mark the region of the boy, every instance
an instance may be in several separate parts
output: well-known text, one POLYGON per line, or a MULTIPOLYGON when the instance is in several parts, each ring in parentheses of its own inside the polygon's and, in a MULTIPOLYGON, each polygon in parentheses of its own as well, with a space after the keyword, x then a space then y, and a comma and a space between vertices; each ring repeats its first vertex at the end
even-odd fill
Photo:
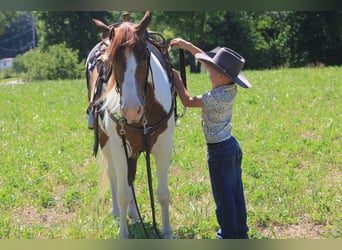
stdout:
POLYGON ((221 48, 215 52, 204 53, 201 49, 189 42, 180 38, 177 38, 170 41, 170 47, 175 47, 187 50, 198 60, 203 64, 209 73, 211 85, 211 90, 203 95, 191 97, 189 93, 185 88, 177 72, 173 71, 176 90, 184 106, 201 108, 202 127, 207 144, 207 150, 208 164, 212 190, 216 206, 216 215, 220 228, 217 233, 217 239, 244 239, 248 238, 247 216, 242 181, 242 171, 241 167, 242 159, 242 152, 239 144, 235 138, 231 135, 231 123, 233 103, 237 92, 237 86, 235 83, 244 88, 249 88, 251 85, 241 72, 245 61, 243 57, 233 50, 226 48, 221 48))

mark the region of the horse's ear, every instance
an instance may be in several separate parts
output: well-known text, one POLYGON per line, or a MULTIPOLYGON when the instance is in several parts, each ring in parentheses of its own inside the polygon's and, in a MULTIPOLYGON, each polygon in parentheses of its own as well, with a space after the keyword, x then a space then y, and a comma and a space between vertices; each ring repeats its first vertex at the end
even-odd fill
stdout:
POLYGON ((110 39, 113 37, 114 33, 114 29, 109 26, 105 24, 101 21, 96 19, 92 19, 94 23, 95 23, 98 28, 101 33, 102 31, 102 40, 106 43, 108 44, 110 39))
POLYGON ((108 32, 109 34, 110 30, 110 27, 102 22, 102 21, 96 19, 92 19, 94 23, 95 23, 99 30, 99 31, 104 32, 108 32))
POLYGON ((137 34, 139 37, 143 37, 144 34, 151 20, 151 19, 152 12, 150 11, 146 11, 146 12, 143 18, 140 22, 136 27, 136 30, 137 34))

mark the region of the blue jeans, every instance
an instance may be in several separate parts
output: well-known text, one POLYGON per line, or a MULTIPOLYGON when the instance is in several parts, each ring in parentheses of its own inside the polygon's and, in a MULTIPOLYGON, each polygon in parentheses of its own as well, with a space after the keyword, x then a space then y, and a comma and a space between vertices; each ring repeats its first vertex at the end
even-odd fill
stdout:
POLYGON ((239 239, 248 238, 247 215, 242 180, 242 170, 241 166, 242 160, 242 152, 239 144, 235 138, 233 136, 227 140, 222 142, 212 144, 208 144, 207 150, 209 171, 210 175, 212 190, 216 206, 216 217, 221 228, 220 231, 220 236, 223 238, 232 239, 236 238, 239 239))

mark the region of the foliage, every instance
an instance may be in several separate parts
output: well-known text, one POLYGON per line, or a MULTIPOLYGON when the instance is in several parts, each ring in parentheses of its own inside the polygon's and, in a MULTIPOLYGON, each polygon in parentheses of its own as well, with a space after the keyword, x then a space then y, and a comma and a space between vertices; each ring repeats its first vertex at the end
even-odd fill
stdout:
POLYGON ((14 11, 1 11, 0 14, 0 22, 2 25, 0 27, 0 34, 3 34, 5 32, 5 28, 9 26, 13 18, 15 18, 16 14, 16 12, 14 11))
POLYGON ((118 19, 117 15, 114 15, 109 12, 101 11, 71 11, 67 12, 55 11, 44 11, 40 12, 35 12, 38 20, 39 47, 46 48, 49 46, 58 44, 65 43, 67 47, 71 48, 79 52, 78 57, 79 60, 84 60, 93 46, 98 43, 100 38, 98 29, 91 19, 95 18, 101 20, 106 23, 111 24, 113 21, 118 19))
POLYGON ((12 68, 3 68, 5 69, 1 69, 0 72, 0 80, 3 79, 8 79, 14 77, 14 76, 12 68))
POLYGON ((19 55, 14 62, 13 66, 13 70, 18 74, 25 80, 30 81, 44 80, 67 79, 77 79, 83 76, 84 68, 83 64, 78 62, 78 57, 77 51, 74 51, 66 47, 65 43, 51 46, 46 49, 46 50, 38 48, 34 50, 28 52, 23 55, 19 55))
POLYGON ((250 68, 258 69, 267 68, 271 68, 275 66, 286 66, 288 62, 287 59, 289 51, 286 42, 287 44, 288 31, 290 27, 288 23, 288 18, 289 12, 282 11, 278 12, 274 11, 265 12, 256 12, 244 13, 244 19, 246 19, 248 24, 246 24, 247 30, 246 38, 241 40, 249 40, 250 42, 249 46, 243 43, 240 46, 239 51, 244 54, 247 62, 245 67, 250 68))
MULTIPOLYGON (((320 238, 333 239, 342 237, 341 190, 342 157, 341 144, 342 104, 340 100, 341 86, 340 78, 341 67, 317 67, 313 68, 282 69, 244 72, 253 85, 251 89, 239 89, 234 108, 233 123, 233 134, 240 142, 243 152, 243 177, 247 207, 250 235, 252 239, 279 238, 291 239, 298 238, 320 238)), ((84 80, 38 82, 16 85, 0 85, 0 105, 3 111, 0 116, 0 239, 117 239, 117 220, 111 216, 111 194, 102 180, 101 169, 98 164, 99 159, 91 159, 93 132, 87 129, 87 117, 85 111, 87 104, 87 93, 84 80)), ((217 225, 206 160, 206 149, 200 122, 200 110, 188 108, 185 116, 177 121, 174 140, 174 149, 169 173, 171 202, 170 207, 171 221, 176 239, 214 239, 217 225)), ((135 187, 141 212, 150 234, 152 221, 147 188, 145 164, 143 156, 139 161, 135 187)), ((201 94, 209 88, 207 74, 188 74, 188 88, 192 95, 201 94)), ((145 238, 140 224, 129 226, 132 238, 145 238)), ((160 228, 160 210, 156 203, 158 228, 160 228)))
MULTIPOLYGON (((221 10, 219 11, 157 11, 153 12, 149 30, 161 32, 167 41, 175 37, 182 37, 193 42, 205 51, 211 50, 218 46, 224 46, 229 47, 237 51, 245 57, 246 61, 245 69, 267 69, 281 67, 297 67, 309 65, 342 65, 342 59, 336 51, 342 51, 342 11, 330 11, 326 12, 310 11, 231 11, 221 10)), ((49 46, 64 43, 70 48, 78 52, 78 61, 85 60, 89 52, 100 39, 100 34, 92 19, 97 18, 108 24, 122 21, 121 17, 122 11, 115 11, 111 12, 105 11, 72 11, 68 12, 56 11, 34 11, 36 18, 39 48, 46 50, 49 46)), ((28 32, 32 39, 27 42, 16 41, 9 47, 5 47, 0 39, 0 47, 9 48, 19 54, 34 46, 35 37, 32 32, 28 32)), ((23 34, 33 22, 27 21, 25 25, 14 20, 12 27, 13 31, 23 34)), ((199 72, 199 65, 188 52, 186 58, 191 72, 199 72)), ((138 23, 144 15, 143 11, 131 12, 131 22, 138 23)), ((173 50, 170 56, 173 64, 177 67, 178 61, 177 51, 173 50)), ((20 20, 25 20, 24 16, 30 17, 31 13, 22 12, 20 20)))
POLYGON ((342 11, 336 11, 334 12, 293 12, 289 17, 289 21, 292 25, 291 26, 287 44, 290 48, 289 59, 290 66, 303 66, 309 64, 320 65, 318 64, 333 65, 342 65, 342 60, 341 56, 337 56, 337 52, 342 50, 342 11))
MULTIPOLYGON (((153 14, 152 27, 163 32, 166 37, 170 39, 179 36, 191 41, 207 52, 217 46, 224 46, 229 47, 241 53, 246 59, 246 63, 245 68, 254 69, 265 69, 288 66, 294 67, 320 63, 327 65, 342 65, 341 57, 335 53, 342 50, 342 11, 319 12, 273 11, 215 11, 199 12, 194 12, 157 12, 153 14)), ((194 62, 193 56, 188 55, 188 64, 192 65, 194 62)), ((178 58, 176 52, 172 52, 171 58, 178 58)))
POLYGON ((7 19, 3 22, 7 25, 3 25, 2 28, 5 28, 5 32, 0 36, 0 58, 9 57, 14 57, 19 54, 22 54, 31 49, 35 48, 37 44, 36 41, 36 37, 35 20, 33 15, 29 12, 9 12, 11 13, 6 12, 0 15, 0 22, 2 17, 7 19))

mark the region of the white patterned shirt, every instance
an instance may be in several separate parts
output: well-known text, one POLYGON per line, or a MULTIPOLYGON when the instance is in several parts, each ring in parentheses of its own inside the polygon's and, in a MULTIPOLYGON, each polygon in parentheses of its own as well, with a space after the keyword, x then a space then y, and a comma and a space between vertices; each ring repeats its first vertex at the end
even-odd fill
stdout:
POLYGON ((202 109, 201 118, 202 116, 202 127, 207 144, 208 143, 217 143, 225 140, 231 137, 232 124, 231 126, 232 112, 234 100, 237 93, 237 87, 236 83, 231 85, 226 85, 213 89, 207 93, 202 95, 202 101, 204 106, 202 109))

